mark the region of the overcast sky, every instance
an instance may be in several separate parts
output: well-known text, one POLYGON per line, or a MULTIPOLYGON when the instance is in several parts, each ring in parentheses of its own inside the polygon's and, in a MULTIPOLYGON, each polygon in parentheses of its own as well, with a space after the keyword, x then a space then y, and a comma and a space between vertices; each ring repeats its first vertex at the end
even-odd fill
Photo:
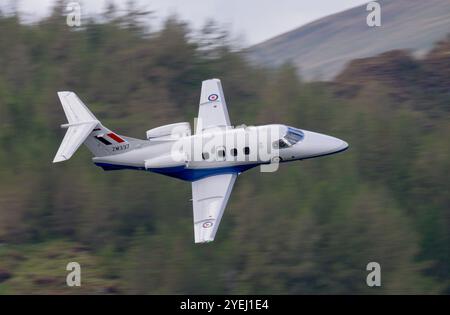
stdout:
MULTIPOLYGON (((369 2, 369 0, 146 0, 135 0, 139 5, 143 5, 148 9, 155 12, 153 24, 156 28, 162 20, 169 15, 175 13, 182 19, 188 22, 194 28, 200 28, 210 17, 232 32, 233 36, 240 37, 248 45, 257 43, 305 24, 318 18, 369 2)), ((49 9, 56 0, 18 0, 20 12, 24 13, 24 18, 28 20, 34 20, 49 13, 49 9)), ((108 0, 79 1, 82 6, 82 13, 93 14, 100 13, 105 7, 108 0)), ((125 4, 128 0, 114 0, 119 7, 125 4)), ((0 0, 0 4, 7 3, 11 0, 0 0)))

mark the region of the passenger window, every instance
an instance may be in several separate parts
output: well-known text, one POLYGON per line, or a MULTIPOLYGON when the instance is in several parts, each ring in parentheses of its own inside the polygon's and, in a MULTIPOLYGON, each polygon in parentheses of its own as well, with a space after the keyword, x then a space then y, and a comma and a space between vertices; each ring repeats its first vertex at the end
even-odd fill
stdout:
POLYGON ((203 160, 208 160, 209 158, 209 153, 207 152, 203 152, 202 155, 203 160))
POLYGON ((223 158, 225 157, 225 150, 221 149, 217 151, 217 153, 218 157, 223 158))
POLYGON ((237 156, 238 152, 239 151, 235 148, 234 148, 230 150, 230 154, 233 156, 237 156))
POLYGON ((244 153, 245 155, 249 155, 250 153, 250 148, 248 147, 244 147, 244 153))

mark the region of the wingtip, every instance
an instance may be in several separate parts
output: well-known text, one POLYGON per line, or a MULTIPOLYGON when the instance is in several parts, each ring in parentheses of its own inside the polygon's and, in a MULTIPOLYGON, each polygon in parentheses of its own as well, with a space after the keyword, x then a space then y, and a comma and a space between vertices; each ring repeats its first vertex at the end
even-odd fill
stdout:
POLYGON ((62 96, 66 96, 74 92, 70 91, 59 91, 58 90, 57 95, 61 97, 62 96))
POLYGON ((210 240, 196 240, 195 243, 198 244, 205 244, 213 242, 213 239, 208 239, 210 240))
POLYGON ((54 161, 53 159, 53 163, 56 163, 61 162, 67 160, 64 156, 55 156, 54 161))
POLYGON ((220 79, 216 78, 209 78, 211 79, 207 79, 202 82, 205 82, 212 81, 216 82, 220 82, 220 79))
POLYGON ((211 236, 213 235, 195 235, 194 239, 196 244, 209 243, 214 241, 214 237, 211 236))

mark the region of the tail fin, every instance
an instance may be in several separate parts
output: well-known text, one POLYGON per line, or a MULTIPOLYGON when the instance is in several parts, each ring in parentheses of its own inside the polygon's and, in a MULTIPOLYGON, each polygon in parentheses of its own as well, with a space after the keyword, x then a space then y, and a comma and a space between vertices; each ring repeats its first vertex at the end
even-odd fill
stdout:
POLYGON ((72 156, 83 142, 95 156, 103 156, 121 153, 131 149, 129 141, 137 142, 141 140, 125 137, 121 137, 105 127, 100 122, 77 96, 75 93, 66 91, 58 92, 58 96, 62 104, 66 116, 68 120, 68 124, 61 125, 62 128, 69 128, 59 148, 53 161, 54 163, 68 160, 72 156))

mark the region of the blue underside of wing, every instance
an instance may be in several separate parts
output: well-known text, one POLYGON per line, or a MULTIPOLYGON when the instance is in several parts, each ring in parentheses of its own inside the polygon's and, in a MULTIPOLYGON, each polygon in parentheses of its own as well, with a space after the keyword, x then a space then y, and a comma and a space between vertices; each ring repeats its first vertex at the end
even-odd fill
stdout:
MULTIPOLYGON (((166 168, 148 169, 146 170, 152 172, 157 173, 176 178, 187 181, 195 181, 207 177, 221 174, 240 173, 250 169, 260 164, 245 164, 247 165, 242 165, 227 167, 214 168, 192 169, 188 169, 184 166, 170 167, 166 168)), ((102 167, 105 171, 120 170, 125 169, 142 170, 146 169, 143 167, 139 167, 123 165, 119 165, 106 163, 95 163, 97 166, 102 167)))

